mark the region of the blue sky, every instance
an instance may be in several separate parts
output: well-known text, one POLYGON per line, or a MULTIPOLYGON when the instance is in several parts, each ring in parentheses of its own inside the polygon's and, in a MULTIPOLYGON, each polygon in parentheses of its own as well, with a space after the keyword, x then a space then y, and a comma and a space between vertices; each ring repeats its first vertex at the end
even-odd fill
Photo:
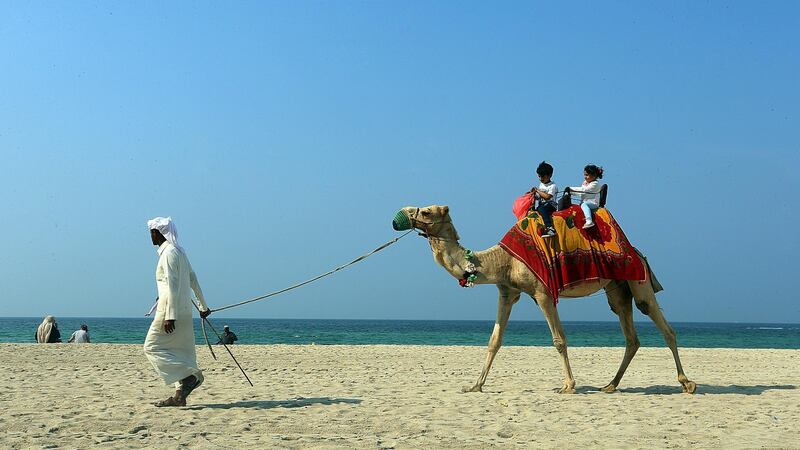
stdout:
MULTIPOLYGON (((800 299, 792 287, 798 270, 800 216, 793 191, 800 165, 800 6, 793 2, 572 2, 285 2, 0 2, 0 302, 0 316, 139 316, 153 303, 155 255, 145 224, 151 216, 172 215, 212 308, 298 283, 347 261, 396 236, 389 222, 402 205, 448 204, 464 246, 478 250, 496 244, 512 224, 511 202, 536 182, 534 168, 543 159, 556 166, 555 181, 562 186, 579 184, 585 163, 605 166, 610 208, 633 244, 645 252, 666 290, 657 296, 669 321, 800 322, 800 299)), ((497 293, 493 285, 465 289, 434 263, 425 239, 410 236, 368 260, 334 276, 273 299, 226 312, 226 317, 441 319, 495 319, 497 293)), ((559 303, 562 320, 616 320, 602 296, 559 303)), ((528 298, 516 305, 512 320, 542 320, 541 314, 528 298)))

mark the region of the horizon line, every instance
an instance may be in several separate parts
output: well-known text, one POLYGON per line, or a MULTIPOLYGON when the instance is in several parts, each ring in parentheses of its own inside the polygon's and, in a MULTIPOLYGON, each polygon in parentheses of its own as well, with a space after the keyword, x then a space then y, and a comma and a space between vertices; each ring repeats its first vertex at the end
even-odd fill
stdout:
MULTIPOLYGON (((494 322, 494 319, 392 319, 370 318, 349 318, 345 319, 339 318, 291 318, 269 317, 216 317, 219 319, 232 320, 315 320, 366 321, 407 321, 430 322, 494 322)), ((735 321, 671 321, 668 323, 717 324, 763 324, 786 325, 800 325, 800 322, 757 322, 735 321)), ((63 319, 133 319, 152 320, 152 317, 134 316, 59 316, 63 319)), ((598 322, 617 323, 617 320, 562 320, 561 323, 575 323, 598 322)), ((38 319, 42 316, 0 316, 0 319, 38 319)), ((537 322, 548 323, 545 319, 536 320, 522 319, 515 319, 508 322, 537 322)), ((651 321, 638 321, 641 323, 651 323, 651 321)), ((193 319, 199 319, 199 317, 193 317, 193 319)))

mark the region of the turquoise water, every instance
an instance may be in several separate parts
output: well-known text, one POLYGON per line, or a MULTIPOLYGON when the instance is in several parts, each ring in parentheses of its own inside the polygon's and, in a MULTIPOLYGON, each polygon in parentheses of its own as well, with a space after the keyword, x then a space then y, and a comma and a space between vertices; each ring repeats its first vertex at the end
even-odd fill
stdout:
MULTIPOLYGON (((494 321, 417 321, 395 320, 300 320, 278 319, 222 319, 211 317, 213 325, 220 333, 225 323, 238 335, 240 344, 356 344, 443 345, 486 345, 494 325, 494 321)), ((673 323, 680 347, 800 349, 800 324, 693 323, 673 323)), ((139 344, 143 342, 151 320, 144 318, 57 318, 63 342, 83 323, 88 324, 92 342, 139 344)), ((624 346, 624 340, 618 322, 563 322, 569 346, 624 346)), ((504 345, 552 346, 550 332, 545 321, 511 321, 504 336, 504 345)), ((0 318, 0 342, 31 343, 41 318, 0 318)), ((635 324, 643 347, 661 347, 665 344, 660 333, 650 321, 635 324)), ((195 319, 195 330, 198 344, 203 343, 199 319, 195 319)), ((217 340, 209 329, 210 339, 217 340)))

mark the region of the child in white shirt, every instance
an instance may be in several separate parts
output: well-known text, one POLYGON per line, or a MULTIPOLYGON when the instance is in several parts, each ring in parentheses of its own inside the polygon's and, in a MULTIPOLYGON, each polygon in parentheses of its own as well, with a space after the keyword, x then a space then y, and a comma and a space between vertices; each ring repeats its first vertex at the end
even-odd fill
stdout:
POLYGON ((599 209, 599 196, 601 185, 597 180, 603 178, 603 168, 591 164, 584 167, 584 181, 580 187, 569 187, 570 192, 578 193, 581 201, 580 206, 584 213, 586 221, 583 227, 585 229, 590 228, 594 226, 592 211, 599 209))
POLYGON ((545 227, 546 227, 542 237, 547 238, 554 236, 555 232, 552 221, 552 213, 557 210, 556 196, 558 191, 557 185, 551 180, 554 170, 552 166, 546 162, 542 161, 537 168, 536 171, 540 181, 538 188, 532 188, 531 191, 535 197, 539 197, 539 204, 536 210, 542 217, 545 227))

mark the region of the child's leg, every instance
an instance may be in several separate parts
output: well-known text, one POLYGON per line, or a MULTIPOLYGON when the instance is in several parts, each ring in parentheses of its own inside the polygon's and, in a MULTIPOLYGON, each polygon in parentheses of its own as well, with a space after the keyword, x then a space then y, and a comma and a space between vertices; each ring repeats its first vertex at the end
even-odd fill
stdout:
POLYGON ((545 227, 549 228, 553 228, 552 213, 555 212, 555 208, 549 203, 544 203, 537 206, 537 211, 542 217, 545 227))
POLYGON ((591 205, 585 202, 581 202, 580 206, 584 214, 586 223, 593 223, 593 218, 590 206, 591 205))

